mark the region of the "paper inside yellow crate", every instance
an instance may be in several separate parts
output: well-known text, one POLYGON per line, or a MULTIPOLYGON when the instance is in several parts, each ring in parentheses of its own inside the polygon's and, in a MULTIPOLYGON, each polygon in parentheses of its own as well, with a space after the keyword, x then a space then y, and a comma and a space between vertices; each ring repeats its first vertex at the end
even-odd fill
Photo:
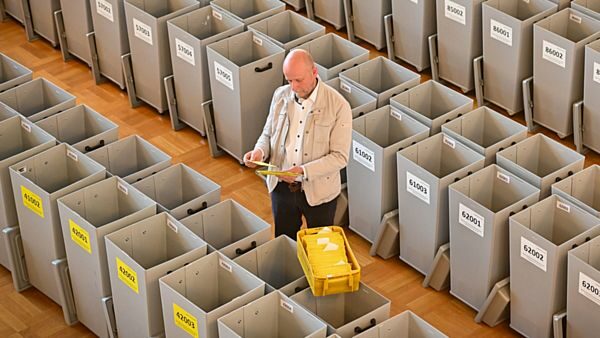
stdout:
POLYGON ((347 264, 329 266, 316 268, 313 269, 315 275, 320 276, 338 275, 342 274, 346 274, 350 273, 352 269, 351 265, 346 263, 347 264))

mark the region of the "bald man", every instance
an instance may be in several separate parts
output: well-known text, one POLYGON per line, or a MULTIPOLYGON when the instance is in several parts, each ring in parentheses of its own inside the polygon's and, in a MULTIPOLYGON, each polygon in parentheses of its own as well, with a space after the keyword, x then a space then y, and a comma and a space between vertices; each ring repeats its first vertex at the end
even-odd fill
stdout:
POLYGON ((274 93, 266 123, 253 151, 246 153, 243 159, 247 167, 254 168, 252 161, 267 161, 278 169, 290 175, 272 175, 267 177, 267 186, 270 193, 275 224, 275 235, 285 234, 294 239, 302 224, 303 215, 309 227, 329 226, 333 224, 336 207, 336 199, 341 190, 340 170, 347 165, 351 140, 352 118, 350 105, 337 91, 319 80, 317 69, 310 54, 301 48, 290 52, 284 61, 283 72, 288 84, 278 88, 274 93))

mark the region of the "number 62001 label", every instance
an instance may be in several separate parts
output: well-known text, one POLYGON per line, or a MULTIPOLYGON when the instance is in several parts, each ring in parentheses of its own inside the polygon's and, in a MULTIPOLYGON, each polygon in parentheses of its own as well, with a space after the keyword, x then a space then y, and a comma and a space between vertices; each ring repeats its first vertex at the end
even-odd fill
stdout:
POLYGON ((463 225, 474 232, 481 237, 484 237, 484 229, 485 219, 480 215, 461 203, 459 203, 459 223, 463 225))

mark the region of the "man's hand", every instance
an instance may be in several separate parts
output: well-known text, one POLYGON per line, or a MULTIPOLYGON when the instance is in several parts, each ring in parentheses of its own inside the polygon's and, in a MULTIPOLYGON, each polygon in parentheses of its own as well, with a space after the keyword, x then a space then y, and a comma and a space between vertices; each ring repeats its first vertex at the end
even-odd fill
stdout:
POLYGON ((263 154, 261 150, 259 149, 253 149, 255 150, 246 153, 243 158, 244 162, 245 165, 250 168, 257 168, 256 164, 249 162, 252 161, 261 161, 262 159, 263 154))
POLYGON ((297 174, 296 176, 280 176, 280 179, 285 182, 288 183, 292 183, 296 180, 297 176, 303 175, 304 173, 303 168, 301 167, 295 166, 285 171, 297 174))

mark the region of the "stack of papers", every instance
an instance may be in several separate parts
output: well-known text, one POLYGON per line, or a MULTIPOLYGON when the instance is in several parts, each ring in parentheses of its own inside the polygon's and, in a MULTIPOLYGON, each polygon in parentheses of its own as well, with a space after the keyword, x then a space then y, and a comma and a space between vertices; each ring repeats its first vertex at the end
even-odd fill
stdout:
POLYGON ((304 236, 302 240, 312 269, 315 276, 322 276, 331 277, 337 275, 351 273, 352 267, 348 260, 343 235, 337 232, 333 232, 330 228, 325 227, 316 234, 304 236))

